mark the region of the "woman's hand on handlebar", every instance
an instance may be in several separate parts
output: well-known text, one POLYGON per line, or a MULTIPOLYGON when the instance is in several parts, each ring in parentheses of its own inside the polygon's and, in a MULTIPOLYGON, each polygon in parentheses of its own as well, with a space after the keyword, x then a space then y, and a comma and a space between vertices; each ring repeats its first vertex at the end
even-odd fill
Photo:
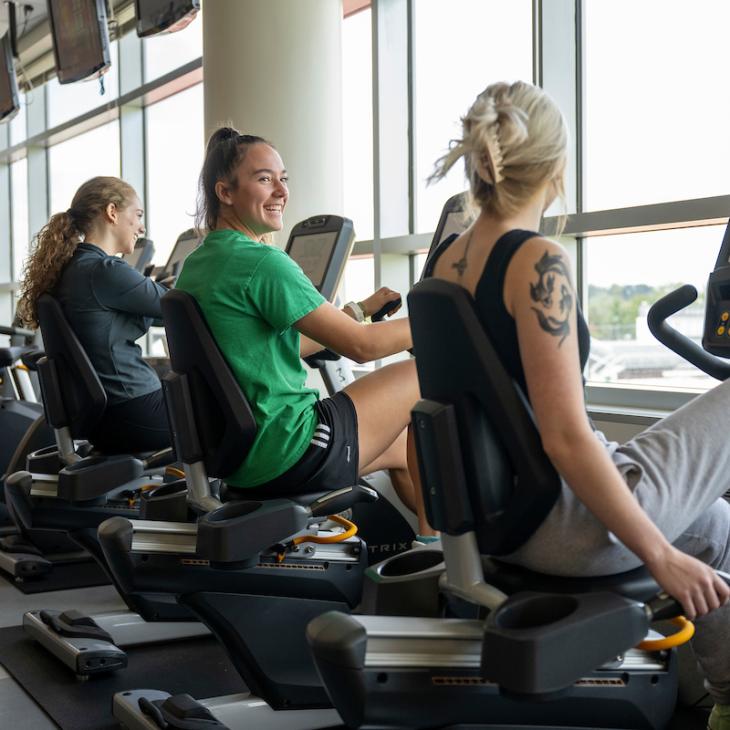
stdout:
POLYGON ((686 617, 691 620, 704 615, 726 604, 730 598, 730 588, 716 573, 711 567, 669 545, 667 551, 660 557, 651 562, 647 562, 647 566, 653 576, 662 589, 681 603, 686 617))
MULTIPOLYGON (((363 308, 365 316, 369 317, 380 310, 385 304, 400 299, 401 295, 397 292, 387 287, 381 287, 369 297, 365 299, 360 303, 363 308)), ((388 318, 394 314, 403 306, 400 304, 388 313, 388 318)))

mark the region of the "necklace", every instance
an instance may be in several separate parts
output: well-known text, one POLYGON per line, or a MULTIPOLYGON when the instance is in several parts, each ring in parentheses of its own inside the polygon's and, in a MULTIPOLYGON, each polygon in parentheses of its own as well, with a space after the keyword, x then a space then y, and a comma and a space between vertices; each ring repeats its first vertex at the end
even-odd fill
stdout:
POLYGON ((466 243, 464 251, 462 257, 457 261, 451 264, 452 268, 456 269, 458 273, 459 278, 462 277, 467 265, 467 258, 473 234, 473 228, 469 233, 466 243))

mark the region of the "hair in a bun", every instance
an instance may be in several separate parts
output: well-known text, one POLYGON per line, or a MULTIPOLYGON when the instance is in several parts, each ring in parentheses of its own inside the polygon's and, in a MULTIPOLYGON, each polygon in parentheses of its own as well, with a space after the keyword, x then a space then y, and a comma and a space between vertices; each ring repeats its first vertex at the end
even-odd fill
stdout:
POLYGON ((462 138, 451 141, 448 153, 437 161, 434 172, 429 181, 441 180, 460 158, 464 158, 466 175, 473 200, 481 209, 500 218, 511 216, 547 182, 552 182, 556 196, 564 199, 564 177, 568 140, 567 126, 559 109, 550 96, 540 88, 524 82, 507 83, 501 82, 490 85, 480 93, 462 120, 462 138))
POLYGON ((253 135, 242 135, 232 126, 222 126, 212 133, 207 143, 204 163, 199 177, 197 206, 195 220, 198 229, 214 229, 220 210, 220 202, 215 192, 215 185, 220 180, 225 180, 235 187, 235 170, 244 158, 249 147, 254 144, 263 143, 272 146, 266 139, 253 135))

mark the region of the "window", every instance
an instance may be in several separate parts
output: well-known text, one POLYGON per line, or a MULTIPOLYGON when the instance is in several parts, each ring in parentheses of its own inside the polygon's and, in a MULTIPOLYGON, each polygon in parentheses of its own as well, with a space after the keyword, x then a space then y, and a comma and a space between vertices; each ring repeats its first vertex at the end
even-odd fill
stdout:
POLYGON ((164 264, 178 236, 184 231, 193 226, 197 192, 197 183, 204 155, 203 85, 199 84, 146 108, 147 164, 148 206, 146 218, 149 237, 154 241, 156 264, 164 264))
POLYGON ((50 208, 51 214, 68 208, 78 187, 87 180, 97 175, 120 176, 120 157, 119 124, 116 120, 79 135, 49 148, 50 208))
MULTIPOLYGON (((0 293, 0 323, 9 326, 12 322, 12 296, 8 293, 0 293)), ((9 344, 10 338, 6 336, 0 336, 0 346, 8 346, 9 344)))
POLYGON ((371 239, 374 233, 373 226, 374 215, 373 194, 373 148, 371 11, 369 8, 344 19, 342 44, 343 52, 343 154, 344 172, 343 181, 344 215, 353 220, 356 235, 359 240, 371 239))
POLYGON ((32 92, 29 94, 20 93, 20 109, 15 117, 11 121, 9 126, 10 146, 13 146, 22 142, 26 139, 27 135, 26 127, 27 117, 26 106, 29 101, 32 103, 33 95, 41 92, 32 92))
POLYGON ((362 256, 360 257, 351 257, 347 262, 343 276, 339 294, 341 300, 343 304, 349 301, 361 301, 371 295, 374 290, 374 260, 372 256, 362 256))
POLYGON ((13 260, 12 277, 16 282, 20 279, 24 262, 28 252, 30 241, 28 215, 28 194, 27 159, 23 158, 11 164, 10 168, 12 199, 11 217, 12 221, 12 232, 13 260))
MULTIPOLYGON (((61 85, 55 77, 48 82, 48 125, 52 128, 92 110, 118 98, 119 92, 119 67, 118 42, 114 41, 110 45, 111 68, 99 79, 94 79, 87 81, 61 85), (101 95, 102 81, 105 93, 101 95)), ((39 88, 36 93, 42 93, 39 88)))
POLYGON ((673 327, 700 343, 704 321, 704 293, 709 273, 713 269, 724 231, 724 226, 709 226, 593 238, 584 241, 586 253, 587 309, 586 313, 592 338, 591 355, 586 374, 589 381, 670 388, 705 389, 716 383, 656 340, 647 329, 646 316, 651 304, 665 294, 684 284, 693 284, 700 294, 696 303, 671 318, 673 327))
POLYGON ((202 12, 199 12, 197 17, 184 29, 177 32, 148 37, 142 40, 144 55, 144 81, 148 82, 174 70, 183 65, 202 56, 202 12))
POLYGON ((462 164, 458 163, 445 180, 427 188, 426 179, 432 173, 435 161, 444 154, 450 141, 461 133, 459 120, 479 93, 489 84, 498 81, 531 80, 533 59, 532 48, 532 3, 528 0, 453 0, 447 5, 439 0, 421 0, 414 4, 415 20, 415 110, 416 178, 416 232, 434 231, 443 204, 449 197, 465 188, 462 164))
POLYGON ((730 96, 726 92, 728 79, 726 28, 730 25, 730 4, 708 0, 687 3, 676 0, 585 2, 585 197, 587 210, 598 210, 727 194, 727 171, 730 164, 730 138, 726 130, 730 109, 730 96))

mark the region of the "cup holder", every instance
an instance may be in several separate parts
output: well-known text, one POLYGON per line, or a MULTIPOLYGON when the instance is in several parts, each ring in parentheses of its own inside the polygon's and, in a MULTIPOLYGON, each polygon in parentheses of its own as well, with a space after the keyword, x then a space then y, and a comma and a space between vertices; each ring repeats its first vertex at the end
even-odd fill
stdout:
POLYGON ((394 556, 380 564, 377 571, 380 577, 387 578, 405 577, 418 574, 443 564, 443 550, 419 548, 394 556))
POLYGON ((542 595, 544 596, 531 596, 515 602, 509 602, 499 609, 494 618, 494 625, 500 629, 517 631, 538 628, 562 621, 576 612, 579 606, 579 600, 574 596, 542 595))
POLYGON ((436 617, 440 615, 441 606, 438 585, 445 568, 442 549, 425 547, 401 553, 367 569, 362 601, 363 612, 376 615, 436 617))

